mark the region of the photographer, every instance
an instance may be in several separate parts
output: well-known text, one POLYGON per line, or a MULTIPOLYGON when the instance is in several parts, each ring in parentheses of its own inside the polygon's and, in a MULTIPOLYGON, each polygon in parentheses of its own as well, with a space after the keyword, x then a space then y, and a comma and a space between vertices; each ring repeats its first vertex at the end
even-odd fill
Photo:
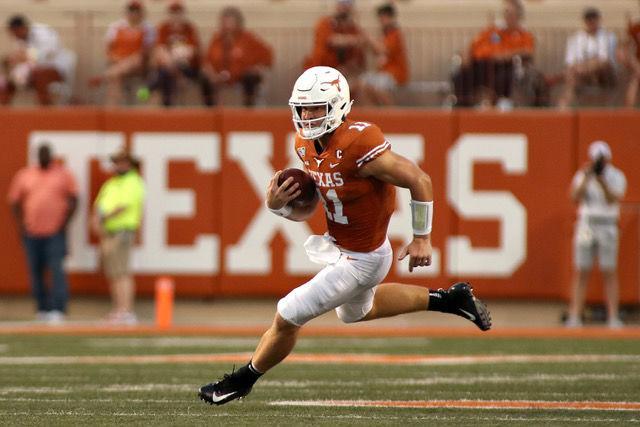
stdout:
POLYGON ((577 172, 572 180, 571 197, 579 205, 574 237, 574 261, 576 270, 573 283, 572 297, 569 309, 569 315, 565 325, 569 327, 582 327, 581 317, 584 306, 587 285, 594 258, 597 254, 599 266, 604 278, 607 303, 608 324, 609 328, 619 328, 623 326, 619 318, 618 306, 619 304, 617 270, 617 262, 619 235, 618 221, 620 212, 619 201, 625 194, 626 182, 625 175, 611 164, 611 151, 608 144, 602 141, 594 141, 589 147, 589 155, 591 162, 577 172))

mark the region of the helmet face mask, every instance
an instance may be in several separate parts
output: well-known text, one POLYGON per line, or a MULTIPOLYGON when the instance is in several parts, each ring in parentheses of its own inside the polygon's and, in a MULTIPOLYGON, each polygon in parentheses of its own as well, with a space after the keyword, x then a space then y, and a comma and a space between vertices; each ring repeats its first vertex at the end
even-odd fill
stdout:
POLYGON ((304 72, 295 83, 289 103, 292 111, 293 122, 299 136, 304 139, 316 139, 335 130, 345 119, 350 110, 352 102, 350 99, 348 83, 340 72, 330 67, 313 67, 304 72), (324 107, 324 115, 317 117, 303 118, 303 111, 304 107, 324 107))
POLYGON ((291 105, 294 125, 300 136, 306 139, 314 139, 318 138, 328 131, 326 130, 331 127, 330 104, 326 103, 319 103, 296 105, 291 105), (324 107, 324 114, 318 117, 307 118, 303 119, 303 109, 315 107, 324 107))

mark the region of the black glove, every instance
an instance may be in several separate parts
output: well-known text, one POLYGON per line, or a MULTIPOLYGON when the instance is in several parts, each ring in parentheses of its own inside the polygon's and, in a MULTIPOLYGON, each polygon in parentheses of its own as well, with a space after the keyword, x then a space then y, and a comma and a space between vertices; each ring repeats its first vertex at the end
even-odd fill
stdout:
POLYGON ((601 156, 596 159, 592 166, 592 170, 595 175, 600 176, 602 173, 606 164, 604 157, 601 156))

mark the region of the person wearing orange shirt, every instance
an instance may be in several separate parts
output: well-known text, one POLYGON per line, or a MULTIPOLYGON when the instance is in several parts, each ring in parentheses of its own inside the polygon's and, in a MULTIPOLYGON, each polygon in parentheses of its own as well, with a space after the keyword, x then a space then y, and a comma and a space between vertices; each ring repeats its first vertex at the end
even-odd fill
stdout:
POLYGON ((118 105, 122 97, 122 83, 124 78, 134 75, 139 75, 144 73, 148 57, 155 40, 155 32, 153 27, 144 19, 145 11, 142 3, 137 0, 132 0, 127 3, 125 11, 126 17, 110 24, 105 37, 107 50, 108 66, 104 73, 91 79, 90 85, 95 86, 106 82, 106 95, 105 104, 110 105, 118 105))
POLYGON ((305 59, 304 69, 316 66, 328 66, 338 69, 349 78, 358 77, 365 69, 365 47, 367 39, 362 30, 355 21, 353 14, 354 0, 337 0, 334 15, 324 17, 316 24, 313 49, 312 53, 305 59))
MULTIPOLYGON (((306 70, 295 82, 289 102, 296 134, 294 142, 295 152, 304 168, 316 184, 315 192, 323 203, 328 233, 308 237, 304 245, 311 260, 324 266, 312 279, 293 290, 278 302, 272 325, 263 335, 251 359, 244 365, 219 381, 202 386, 199 390, 200 400, 219 405, 247 396, 260 377, 284 360, 294 349, 300 331, 308 321, 334 309, 339 319, 345 323, 363 322, 414 312, 436 311, 462 316, 484 331, 491 329, 490 314, 485 304, 475 297, 470 284, 459 282, 447 289, 431 290, 425 287, 398 283, 382 283, 391 268, 394 255, 387 233, 388 224, 395 208, 397 188, 410 193, 413 239, 397 253, 397 260, 409 258, 409 271, 430 265, 432 256, 431 236, 433 215, 433 191, 431 179, 417 164, 394 152, 380 128, 372 123, 352 120, 347 117, 353 103, 346 78, 335 68, 319 66, 306 70)), ((315 205, 301 207, 291 202, 301 195, 300 184, 290 177, 280 182, 282 171, 277 171, 268 184, 265 206, 273 213, 293 221, 304 221, 313 215, 315 205)))
POLYGON ((629 70, 629 80, 625 95, 625 106, 632 109, 636 104, 638 92, 640 85, 640 21, 634 22, 631 18, 630 14, 627 14, 627 37, 621 45, 618 54, 618 60, 629 70))
MULTIPOLYGON (((492 105, 497 101, 499 108, 508 109, 513 107, 512 94, 514 80, 523 79, 527 73, 527 79, 534 83, 533 76, 538 74, 533 68, 532 64, 535 43, 533 35, 522 26, 521 22, 524 16, 524 8, 519 0, 505 0, 503 12, 504 25, 500 25, 490 22, 489 26, 475 37, 472 43, 470 51, 470 59, 465 61, 459 74, 453 76, 459 105, 468 106, 472 105, 476 102, 482 105, 492 105)), ((534 105, 541 102, 542 94, 537 94, 542 89, 535 87, 536 97, 533 101, 534 105)))
POLYGON ((524 13, 523 7, 519 0, 506 0, 503 11, 504 26, 493 26, 486 30, 479 44, 475 46, 474 56, 480 65, 484 86, 489 89, 492 102, 497 99, 498 105, 508 108, 513 105, 510 99, 512 92, 515 60, 521 67, 531 63, 534 49, 534 39, 531 33, 522 27, 521 23, 524 13))
POLYGON ((489 16, 489 23, 488 27, 475 36, 466 55, 454 56, 454 64, 455 70, 452 76, 456 100, 456 107, 468 107, 476 105, 492 105, 496 94, 491 89, 493 81, 488 76, 494 72, 489 72, 493 64, 492 59, 496 54, 501 41, 500 30, 494 21, 494 16, 491 12, 489 16))
MULTIPOLYGON (((167 10, 169 15, 167 19, 158 26, 156 46, 153 53, 153 62, 156 68, 155 78, 150 85, 150 89, 159 88, 162 94, 162 105, 169 106, 173 104, 173 99, 176 88, 176 82, 180 75, 203 84, 200 73, 200 43, 196 27, 185 17, 185 8, 183 3, 179 1, 172 1, 169 5, 167 10)), ((207 81, 202 90, 206 93, 208 86, 207 81)))
POLYGON ((521 21, 524 16, 524 9, 519 0, 507 0, 503 12, 504 26, 499 32, 501 40, 493 57, 495 64, 495 91, 499 108, 510 109, 513 105, 512 95, 515 79, 522 77, 526 69, 532 67, 535 42, 532 34, 522 26, 521 21))
POLYGON ((204 75, 211 84, 213 102, 217 103, 218 93, 221 87, 237 84, 241 85, 243 92, 243 105, 248 106, 255 106, 259 88, 263 80, 266 69, 272 66, 272 50, 265 42, 244 27, 244 17, 239 9, 235 7, 227 7, 220 13, 220 29, 213 36, 209 46, 203 69, 204 75))
POLYGON ((31 283, 32 292, 37 304, 38 319, 57 324, 62 321, 66 312, 68 297, 68 285, 63 263, 66 252, 66 229, 76 209, 78 189, 72 174, 62 164, 55 162, 50 146, 45 143, 38 147, 38 165, 24 167, 14 177, 9 188, 8 199, 21 235, 27 258, 31 283), (51 291, 47 287, 45 281, 45 273, 48 268, 51 274, 51 291))
POLYGON ((494 35, 493 40, 497 40, 497 34, 493 20, 493 15, 490 15, 490 31, 485 30, 474 37, 468 52, 454 55, 452 61, 452 66, 453 70, 451 76, 454 90, 456 107, 470 107, 476 104, 478 98, 480 98, 479 93, 482 87, 484 68, 481 61, 485 60, 491 56, 492 37, 489 36, 494 35))
POLYGON ((370 36, 369 43, 376 56, 378 71, 371 73, 366 73, 363 77, 362 89, 361 94, 365 101, 369 100, 376 105, 391 105, 393 101, 393 91, 399 85, 404 85, 408 80, 408 64, 404 39, 397 22, 397 12, 393 4, 384 4, 377 9, 377 14, 382 32, 382 39, 377 39, 370 36))
POLYGON ((471 57, 476 60, 489 60, 497 56, 497 54, 500 48, 501 39, 500 28, 493 22, 491 22, 488 27, 479 33, 473 40, 471 46, 471 57))

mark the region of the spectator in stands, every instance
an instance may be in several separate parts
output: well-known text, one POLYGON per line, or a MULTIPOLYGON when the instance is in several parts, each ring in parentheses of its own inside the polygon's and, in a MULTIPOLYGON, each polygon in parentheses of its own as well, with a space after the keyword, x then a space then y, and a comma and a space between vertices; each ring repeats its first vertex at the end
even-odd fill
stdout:
POLYGON ((315 66, 329 66, 339 70, 348 78, 358 77, 365 69, 365 50, 367 39, 360 27, 356 24, 353 14, 354 0, 337 0, 335 12, 332 16, 327 16, 320 19, 315 28, 314 45, 311 55, 306 58, 304 66, 308 68, 315 66))
POLYGON ((625 106, 632 109, 636 104, 639 86, 640 86, 640 22, 634 22, 629 14, 627 17, 627 36, 620 49, 618 57, 620 62, 629 70, 629 80, 625 96, 625 106))
POLYGON ((599 266, 604 278, 607 303, 608 323, 609 328, 619 328, 623 326, 619 318, 618 306, 619 302, 618 290, 617 265, 619 234, 618 222, 620 213, 619 202, 624 196, 626 189, 626 179, 623 172, 611 165, 611 150, 607 143, 602 141, 595 141, 589 147, 589 155, 591 162, 576 172, 571 185, 571 197, 578 205, 578 218, 575 229, 574 240, 574 261, 576 270, 574 280, 568 318, 566 322, 566 327, 579 327, 583 324, 581 318, 584 305, 587 285, 594 258, 598 258, 599 266))
POLYGON ((519 0, 505 0, 503 12, 504 25, 496 25, 491 17, 489 26, 474 38, 470 51, 471 58, 462 61, 461 67, 453 77, 459 106, 470 106, 477 103, 483 106, 490 106, 496 103, 499 109, 508 110, 513 108, 512 92, 515 83, 519 83, 522 89, 532 93, 522 102, 528 105, 539 105, 543 103, 542 75, 533 67, 534 36, 522 26, 521 22, 524 16, 524 8, 519 0))
POLYGON ((17 89, 28 88, 34 88, 40 105, 52 105, 51 87, 52 83, 64 81, 66 68, 65 51, 61 45, 58 34, 49 26, 39 23, 30 24, 25 17, 17 15, 10 18, 8 22, 8 29, 15 43, 13 51, 2 60, 3 71, 0 75, 0 104, 10 104, 17 89))
POLYGON ((122 324, 137 324, 137 318, 134 311, 135 284, 130 268, 130 256, 134 237, 141 223, 145 190, 143 181, 137 171, 138 163, 128 152, 123 150, 113 155, 111 159, 114 165, 115 175, 103 184, 94 203, 94 212, 92 218, 92 229, 100 238, 103 271, 110 285, 113 307, 108 316, 108 322, 122 324))
POLYGON ((38 165, 25 167, 16 174, 11 182, 8 198, 21 235, 27 258, 32 291, 37 307, 37 318, 52 323, 59 323, 63 321, 67 309, 68 295, 68 287, 66 275, 63 266, 63 261, 66 254, 66 229, 76 209, 78 189, 73 176, 62 164, 54 160, 50 146, 45 143, 38 147, 38 165), (51 279, 50 291, 45 282, 45 273, 48 268, 51 279))
POLYGON ((127 3, 125 11, 125 17, 111 24, 108 29, 105 37, 106 41, 108 64, 104 73, 91 79, 90 84, 95 86, 105 82, 107 87, 105 103, 109 105, 117 105, 121 102, 123 80, 128 77, 137 75, 144 77, 149 55, 155 41, 155 32, 152 26, 144 18, 145 12, 142 2, 136 0, 132 0, 127 3))
POLYGON ((153 61, 157 72, 151 85, 151 89, 159 88, 162 94, 162 103, 166 106, 172 105, 176 89, 177 79, 183 76, 200 84, 205 95, 205 103, 211 104, 208 80, 201 78, 200 69, 200 48, 199 39, 196 27, 185 17, 185 8, 183 2, 173 0, 168 7, 168 18, 158 26, 157 41, 153 56, 153 61))
POLYGON ((497 103, 498 109, 507 110, 512 108, 514 104, 530 106, 547 106, 549 102, 549 91, 543 75, 534 65, 534 58, 535 40, 532 34, 522 26, 525 10, 520 0, 506 0, 503 12, 504 26, 500 32, 501 41, 496 56, 496 71, 495 75, 497 103))
POLYGON ((583 15, 585 28, 577 32, 567 40, 565 62, 566 66, 564 76, 565 87, 558 103, 559 108, 565 109, 570 106, 574 100, 576 88, 583 84, 595 84, 605 89, 611 89, 615 84, 615 71, 614 67, 616 38, 612 32, 601 28, 601 15, 599 10, 595 8, 587 8, 583 15))
POLYGON ((391 105, 393 101, 393 92, 398 85, 404 85, 408 80, 408 66, 404 39, 398 26, 396 9, 393 4, 384 4, 377 9, 377 15, 381 28, 381 38, 368 37, 368 42, 376 57, 377 71, 364 74, 362 78, 362 83, 360 93, 361 97, 360 102, 365 104, 370 102, 376 105, 391 105))
POLYGON ((227 7, 220 13, 220 29, 213 36, 209 46, 206 61, 203 68, 204 74, 212 86, 213 103, 217 103, 220 87, 240 84, 243 92, 243 105, 248 106, 255 106, 260 86, 263 81, 265 71, 272 66, 272 50, 265 42, 249 31, 244 28, 244 17, 239 9, 235 7, 227 7))
POLYGON ((463 54, 454 55, 453 62, 453 66, 454 70, 452 76, 456 100, 456 106, 461 107, 469 107, 473 106, 482 99, 493 98, 480 93, 483 87, 483 80, 484 62, 489 60, 492 55, 493 47, 499 40, 498 29, 495 24, 495 18, 492 12, 489 16, 489 21, 488 28, 474 37, 469 51, 463 54))

